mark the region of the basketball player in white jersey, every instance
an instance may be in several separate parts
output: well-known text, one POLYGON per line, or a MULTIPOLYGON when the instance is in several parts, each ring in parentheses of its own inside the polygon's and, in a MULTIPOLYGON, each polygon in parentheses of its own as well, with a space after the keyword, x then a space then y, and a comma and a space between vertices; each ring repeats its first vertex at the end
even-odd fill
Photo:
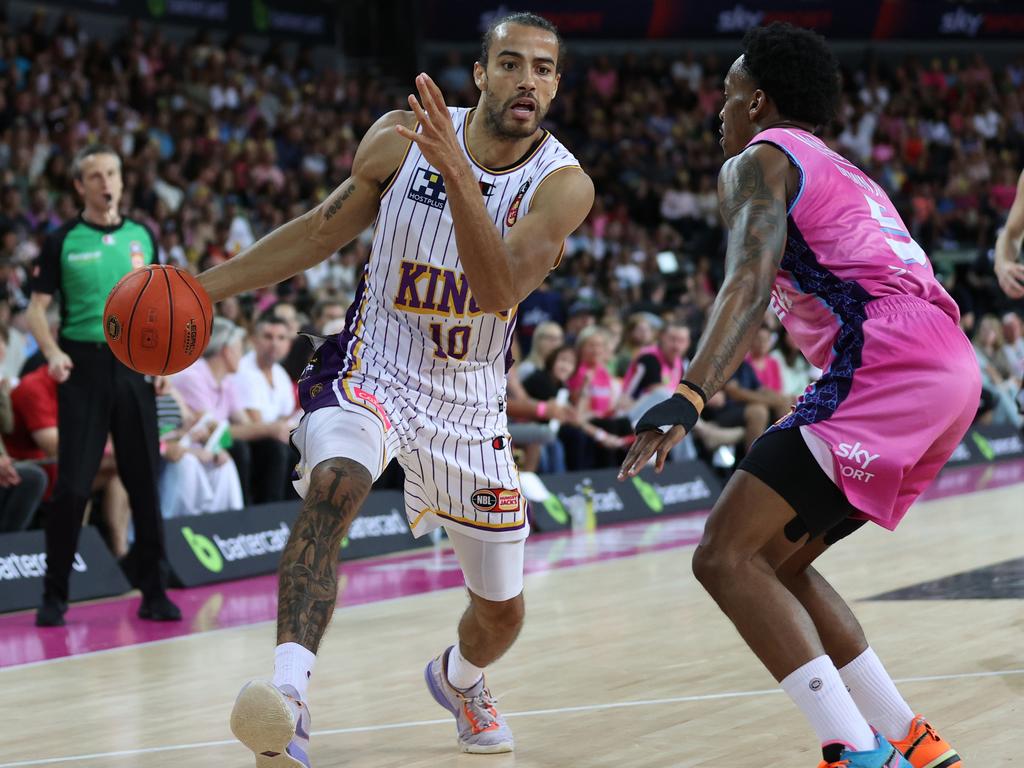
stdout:
POLYGON ((1024 299, 1024 264, 1020 260, 1021 247, 1024 240, 1024 171, 1022 171, 1018 180, 1016 195, 1009 212, 1004 226, 999 232, 996 243, 994 269, 1000 286, 1006 295, 1012 299, 1024 299))
POLYGON ((540 125, 558 88, 562 42, 555 27, 541 17, 519 12, 493 23, 486 33, 473 77, 482 94, 475 109, 448 108, 434 82, 424 73, 415 79, 420 98, 409 96, 410 112, 388 112, 367 132, 356 153, 351 174, 321 205, 272 233, 236 257, 198 277, 213 301, 280 281, 323 260, 373 225, 373 248, 343 333, 321 342, 299 384, 305 415, 292 439, 302 453, 297 486, 305 500, 279 566, 278 641, 273 682, 251 681, 240 692, 231 719, 233 733, 256 754, 257 767, 309 766, 306 692, 316 653, 336 603, 338 547, 373 483, 393 457, 405 468, 406 513, 415 536, 444 525, 462 566, 471 601, 458 626, 458 641, 428 664, 425 675, 431 695, 455 716, 461 750, 480 753, 511 751, 513 736, 484 684, 483 670, 509 649, 523 624, 523 560, 528 521, 508 440, 504 404, 507 361, 517 306, 558 263, 565 238, 581 224, 593 205, 593 184, 572 155, 540 125))

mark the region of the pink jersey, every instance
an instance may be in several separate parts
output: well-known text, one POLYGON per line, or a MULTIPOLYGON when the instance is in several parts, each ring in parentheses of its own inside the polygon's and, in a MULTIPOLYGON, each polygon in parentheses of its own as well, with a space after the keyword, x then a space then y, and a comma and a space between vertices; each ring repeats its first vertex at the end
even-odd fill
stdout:
POLYGON ((862 342, 860 331, 868 301, 887 296, 913 296, 935 305, 957 322, 960 314, 954 301, 938 282, 926 254, 914 240, 883 189, 847 159, 828 148, 821 140, 805 130, 773 127, 756 135, 749 144, 768 143, 784 151, 800 172, 800 186, 789 207, 786 248, 772 292, 771 307, 811 364, 826 370, 836 358, 851 355, 862 342))

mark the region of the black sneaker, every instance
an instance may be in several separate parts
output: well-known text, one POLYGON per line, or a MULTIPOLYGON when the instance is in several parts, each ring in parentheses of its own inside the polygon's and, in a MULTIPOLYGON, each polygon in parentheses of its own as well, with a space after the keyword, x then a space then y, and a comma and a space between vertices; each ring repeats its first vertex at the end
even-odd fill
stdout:
POLYGON ((164 592, 148 598, 144 596, 138 611, 138 618, 155 621, 179 621, 183 618, 181 612, 177 605, 172 602, 164 592))
POLYGON ((59 599, 46 596, 37 611, 35 621, 36 626, 43 627, 56 627, 65 625, 64 615, 67 610, 67 603, 59 599))

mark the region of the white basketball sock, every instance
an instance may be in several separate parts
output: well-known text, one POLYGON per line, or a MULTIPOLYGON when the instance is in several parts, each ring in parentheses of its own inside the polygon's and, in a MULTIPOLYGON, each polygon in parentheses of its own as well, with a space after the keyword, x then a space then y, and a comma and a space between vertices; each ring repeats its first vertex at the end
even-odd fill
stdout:
POLYGON ((314 666, 316 655, 303 646, 293 642, 289 642, 278 645, 275 650, 275 660, 273 682, 274 686, 291 685, 298 691, 300 700, 306 701, 309 682, 314 666))
POLYGON ((461 654, 459 642, 456 642, 448 656, 447 667, 447 679, 454 688, 464 691, 474 686, 481 678, 483 674, 483 669, 474 665, 465 659, 461 654))
POLYGON ((906 737, 915 714, 900 694, 875 652, 870 647, 838 672, 848 688, 853 699, 867 720, 890 741, 901 740, 906 737))
POLYGON ((863 715, 859 711, 830 657, 823 654, 790 673, 780 685, 805 715, 823 745, 834 742, 843 742, 855 751, 869 751, 876 748, 876 739, 863 715))

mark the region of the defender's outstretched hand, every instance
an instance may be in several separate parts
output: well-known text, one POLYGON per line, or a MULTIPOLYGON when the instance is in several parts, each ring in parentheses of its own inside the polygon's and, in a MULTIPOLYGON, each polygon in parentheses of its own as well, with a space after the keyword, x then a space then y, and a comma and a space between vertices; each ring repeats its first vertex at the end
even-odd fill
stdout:
POLYGON ((693 402, 688 398, 678 392, 670 398, 650 408, 637 423, 635 430, 638 437, 629 451, 622 465, 618 476, 620 480, 637 475, 647 463, 653 455, 657 454, 656 471, 661 472, 670 450, 683 439, 696 423, 699 417, 699 413, 693 402), (668 431, 663 431, 665 427, 669 427, 668 431))
POLYGON ((401 136, 417 143, 423 155, 429 163, 439 170, 443 176, 449 176, 457 167, 456 163, 466 164, 455 131, 450 113, 439 88, 428 75, 422 73, 415 78, 419 99, 411 93, 408 97, 408 102, 420 126, 420 131, 411 130, 399 124, 394 128, 401 136))

